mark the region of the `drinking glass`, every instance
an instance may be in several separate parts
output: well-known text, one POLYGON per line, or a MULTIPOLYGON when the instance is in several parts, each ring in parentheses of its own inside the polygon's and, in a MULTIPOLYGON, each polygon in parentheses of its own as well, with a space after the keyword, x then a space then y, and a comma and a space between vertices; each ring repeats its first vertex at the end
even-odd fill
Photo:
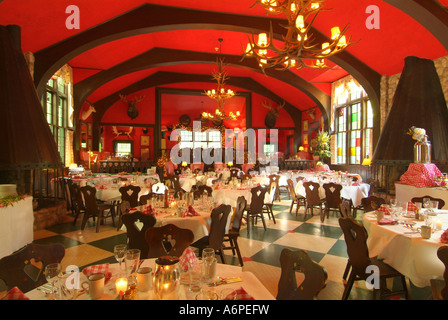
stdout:
POLYGON ((114 254, 115 258, 119 263, 119 275, 121 275, 122 271, 122 263, 125 257, 125 254, 127 249, 127 245, 125 244, 114 245, 114 254))
POLYGON ((45 276, 47 281, 52 287, 52 291, 53 299, 56 301, 59 290, 59 278, 61 275, 62 271, 62 267, 60 263, 51 263, 53 264, 48 264, 45 268, 45 276))
POLYGON ((126 274, 129 280, 132 282, 136 283, 136 273, 139 266, 140 257, 140 253, 141 253, 139 249, 131 249, 126 251, 125 258, 126 274))
POLYGON ((423 198, 422 203, 423 201, 423 207, 426 209, 430 208, 430 198, 423 198))
POLYGON ((391 198, 393 199, 390 199, 390 203, 391 207, 396 207, 397 205, 397 200, 395 198, 391 198))
POLYGON ((202 259, 205 260, 209 257, 215 257, 215 250, 212 248, 204 248, 202 252, 202 259))

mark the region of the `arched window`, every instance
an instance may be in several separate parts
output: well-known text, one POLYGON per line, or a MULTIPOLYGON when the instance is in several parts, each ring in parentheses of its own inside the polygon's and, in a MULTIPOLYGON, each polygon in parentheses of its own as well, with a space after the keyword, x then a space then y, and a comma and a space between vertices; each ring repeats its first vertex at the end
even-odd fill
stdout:
POLYGON ((362 164, 364 158, 371 158, 373 151, 372 141, 373 125, 373 111, 371 103, 364 90, 353 78, 349 77, 335 83, 333 90, 333 122, 335 137, 335 159, 337 164, 362 164))

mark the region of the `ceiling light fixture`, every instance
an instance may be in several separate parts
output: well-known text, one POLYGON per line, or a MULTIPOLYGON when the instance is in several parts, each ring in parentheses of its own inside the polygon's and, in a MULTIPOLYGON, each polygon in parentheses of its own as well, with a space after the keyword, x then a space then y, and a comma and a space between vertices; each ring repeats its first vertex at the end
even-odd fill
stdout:
POLYGON ((276 46, 274 43, 274 36, 271 22, 269 33, 259 33, 257 41, 254 35, 250 38, 243 57, 255 57, 263 71, 267 68, 274 68, 280 70, 285 70, 291 68, 295 68, 300 69, 305 67, 312 68, 329 68, 324 60, 342 51, 352 44, 351 37, 348 40, 345 34, 349 26, 346 26, 342 31, 336 26, 331 29, 331 40, 319 44, 313 43, 313 37, 310 31, 313 24, 319 12, 324 10, 324 4, 326 0, 256 0, 256 2, 252 7, 258 4, 263 6, 268 14, 284 14, 288 20, 288 25, 282 25, 286 30, 286 34, 282 36, 283 40, 283 46, 276 46))
MULTIPOLYGON (((229 89, 226 90, 224 86, 226 82, 229 78, 227 74, 224 70, 223 60, 220 56, 217 60, 217 70, 212 74, 214 79, 217 83, 217 88, 205 91, 203 94, 208 96, 208 97, 217 101, 218 106, 214 114, 208 113, 204 111, 202 114, 203 118, 211 120, 217 122, 224 120, 236 120, 240 116, 240 112, 238 110, 235 115, 232 111, 227 115, 224 110, 224 105, 225 101, 235 96, 236 93, 233 90, 229 89)), ((218 39, 219 43, 220 41, 219 54, 221 54, 221 44, 223 40, 222 38, 218 39)))

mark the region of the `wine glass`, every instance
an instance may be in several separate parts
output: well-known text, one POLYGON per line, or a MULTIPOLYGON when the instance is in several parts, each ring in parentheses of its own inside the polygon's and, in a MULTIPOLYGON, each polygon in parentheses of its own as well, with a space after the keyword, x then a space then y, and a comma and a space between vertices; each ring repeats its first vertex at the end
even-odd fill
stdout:
POLYGON ((121 276, 122 268, 122 263, 124 259, 127 248, 127 245, 125 244, 114 245, 114 254, 115 258, 119 263, 119 273, 121 276))
POLYGON ((125 256, 126 274, 128 278, 131 282, 136 282, 136 273, 139 266, 140 256, 141 251, 138 249, 129 249, 131 250, 127 250, 125 256))
POLYGON ((52 288, 53 299, 56 300, 58 291, 59 276, 60 278, 62 271, 62 267, 60 263, 51 263, 53 264, 48 264, 45 268, 45 276, 48 283, 51 284, 52 288))
POLYGON ((425 197, 424 199, 423 197, 422 203, 423 201, 423 206, 426 210, 427 209, 426 211, 428 211, 428 208, 429 210, 431 204, 430 203, 430 198, 425 197))

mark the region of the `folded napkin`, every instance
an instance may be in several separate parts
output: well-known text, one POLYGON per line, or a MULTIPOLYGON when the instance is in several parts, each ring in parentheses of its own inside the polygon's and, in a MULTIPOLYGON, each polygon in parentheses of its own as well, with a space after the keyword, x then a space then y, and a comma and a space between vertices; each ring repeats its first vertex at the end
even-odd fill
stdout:
POLYGON ((83 273, 85 276, 89 276, 93 274, 100 273, 104 273, 105 275, 105 282, 108 282, 110 279, 112 275, 112 272, 109 271, 109 263, 105 263, 105 264, 98 265, 94 265, 87 267, 83 269, 83 273))
POLYGON ((4 296, 0 299, 1 300, 30 300, 18 287, 14 287, 4 296))
POLYGON ((441 236, 440 241, 443 243, 448 243, 448 229, 444 231, 441 236))
POLYGON ((179 259, 179 264, 180 266, 183 271, 187 271, 188 269, 189 264, 193 264, 196 263, 197 259, 196 255, 191 247, 187 247, 184 251, 179 259))
POLYGON ((385 215, 390 215, 390 210, 386 207, 382 205, 381 204, 380 208, 377 209, 377 211, 381 211, 384 212, 385 215))
POLYGON ((385 218, 381 219, 378 223, 380 225, 394 225, 398 223, 398 221, 385 218))
POLYGON ((190 216, 200 216, 200 214, 190 205, 189 205, 187 210, 184 212, 183 217, 190 216))
POLYGON ((357 182, 355 182, 351 185, 354 186, 359 186, 361 185, 357 182))
POLYGON ((416 212, 414 213, 419 213, 419 209, 413 202, 409 201, 407 204, 407 211, 416 212))
POLYGON ((100 183, 95 186, 95 188, 98 190, 103 189, 105 190, 109 188, 105 185, 103 184, 101 184, 100 183))
POLYGON ((151 215, 157 215, 157 213, 152 206, 153 205, 144 205, 142 210, 140 211, 144 214, 151 215))
POLYGON ((255 300, 252 296, 245 291, 241 286, 239 289, 237 289, 229 294, 223 300, 255 300), (235 293, 236 295, 236 299, 235 298, 235 293))

